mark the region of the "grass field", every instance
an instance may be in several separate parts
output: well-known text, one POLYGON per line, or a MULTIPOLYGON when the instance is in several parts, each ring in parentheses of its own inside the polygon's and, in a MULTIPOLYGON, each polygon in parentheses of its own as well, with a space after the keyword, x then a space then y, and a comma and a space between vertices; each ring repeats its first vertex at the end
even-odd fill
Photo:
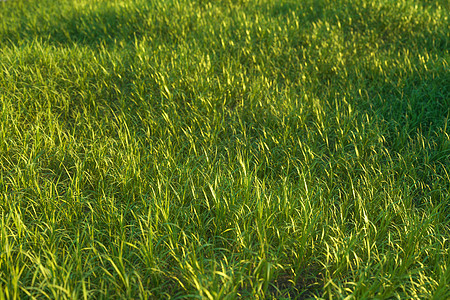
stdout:
POLYGON ((450 36, 448 0, 160 0, 101 0, 9 0, 0 5, 0 299, 183 299, 187 298, 224 299, 450 299, 450 36))

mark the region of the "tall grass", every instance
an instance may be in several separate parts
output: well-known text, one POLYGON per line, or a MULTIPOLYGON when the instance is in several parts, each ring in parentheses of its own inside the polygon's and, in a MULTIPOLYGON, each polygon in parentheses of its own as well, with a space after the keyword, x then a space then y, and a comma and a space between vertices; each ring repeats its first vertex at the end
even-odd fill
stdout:
POLYGON ((57 299, 242 298, 449 299, 450 204, 450 131, 449 1, 331 0, 297 1, 239 0, 91 1, 11 0, 0 3, 0 299, 47 298, 57 299))

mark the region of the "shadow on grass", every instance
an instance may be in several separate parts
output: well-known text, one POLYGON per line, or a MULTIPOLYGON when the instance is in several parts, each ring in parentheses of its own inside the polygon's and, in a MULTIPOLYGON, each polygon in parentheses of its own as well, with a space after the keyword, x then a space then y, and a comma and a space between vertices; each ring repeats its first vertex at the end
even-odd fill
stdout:
POLYGON ((5 14, 12 13, 17 17, 11 18, 5 18, 5 22, 0 35, 0 43, 5 44, 12 44, 17 45, 21 43, 36 40, 43 41, 56 46, 77 44, 90 46, 94 49, 100 45, 131 44, 137 39, 139 40, 143 35, 160 40, 165 43, 176 41, 176 24, 171 24, 167 11, 163 14, 158 14, 158 8, 150 5, 139 5, 123 7, 106 2, 94 4, 90 7, 75 8, 67 4, 57 8, 54 3, 43 1, 38 1, 31 3, 24 3, 24 1, 18 1, 14 3, 9 3, 4 7, 5 14), (45 9, 45 5, 50 6, 45 9))
POLYGON ((367 3, 360 5, 355 4, 355 1, 341 1, 336 5, 331 5, 325 1, 277 1, 269 10, 272 17, 285 18, 291 17, 294 13, 298 22, 307 28, 312 23, 327 23, 332 26, 338 26, 342 31, 346 40, 355 36, 359 38, 370 35, 374 35, 381 47, 389 49, 393 47, 418 48, 429 51, 449 49, 448 31, 445 26, 445 18, 439 17, 442 13, 442 9, 446 7, 445 1, 436 2, 423 0, 421 6, 417 6, 413 9, 404 5, 394 5, 393 3, 368 5, 367 3), (430 20, 429 15, 437 17, 430 20))

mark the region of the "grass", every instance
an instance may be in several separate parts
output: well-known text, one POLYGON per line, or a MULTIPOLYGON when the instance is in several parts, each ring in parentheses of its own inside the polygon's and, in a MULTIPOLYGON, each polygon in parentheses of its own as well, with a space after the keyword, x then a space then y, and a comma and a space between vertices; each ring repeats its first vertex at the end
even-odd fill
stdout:
POLYGON ((0 299, 138 299, 183 298, 328 299, 450 299, 450 128, 450 38, 448 1, 393 0, 329 0, 301 1, 237 0, 93 1, 9 0, 0 4, 0 299))

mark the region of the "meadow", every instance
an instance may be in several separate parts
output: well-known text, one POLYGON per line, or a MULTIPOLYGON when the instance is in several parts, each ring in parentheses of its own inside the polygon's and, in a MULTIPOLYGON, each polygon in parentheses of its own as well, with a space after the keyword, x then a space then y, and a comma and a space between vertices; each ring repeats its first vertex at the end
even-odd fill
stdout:
POLYGON ((0 3, 0 299, 450 299, 450 33, 448 0, 114 0, 9 0, 0 3))

